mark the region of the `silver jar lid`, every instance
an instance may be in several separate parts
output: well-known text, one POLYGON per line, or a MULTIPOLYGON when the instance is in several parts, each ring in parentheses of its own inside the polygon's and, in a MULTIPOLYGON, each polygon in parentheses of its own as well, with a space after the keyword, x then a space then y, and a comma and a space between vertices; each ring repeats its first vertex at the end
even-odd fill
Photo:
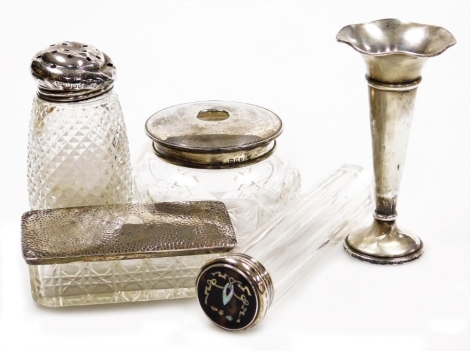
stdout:
POLYGON ((111 90, 116 76, 116 70, 110 58, 104 53, 90 45, 74 42, 65 41, 54 44, 39 52, 33 58, 31 64, 31 72, 38 84, 38 95, 45 100, 57 102, 72 102, 79 101, 95 97, 103 94, 111 90))
POLYGON ((257 162, 267 157, 274 151, 276 138, 281 134, 283 128, 281 119, 274 113, 264 108, 250 104, 221 101, 205 101, 178 105, 161 110, 150 117, 146 123, 146 132, 152 140, 155 153, 170 162, 180 165, 197 168, 213 168, 217 169, 238 167, 257 162))

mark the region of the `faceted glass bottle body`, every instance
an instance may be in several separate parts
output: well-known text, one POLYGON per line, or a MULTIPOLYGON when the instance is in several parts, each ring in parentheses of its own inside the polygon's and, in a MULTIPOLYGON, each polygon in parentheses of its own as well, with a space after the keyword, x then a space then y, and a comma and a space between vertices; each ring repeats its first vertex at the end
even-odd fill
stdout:
POLYGON ((296 287, 302 291, 306 288, 301 279, 317 262, 352 230, 366 218, 373 206, 372 188, 370 178, 359 166, 345 165, 326 178, 313 189, 303 195, 287 207, 278 217, 262 228, 253 237, 236 247, 233 252, 210 261, 203 266, 197 280, 197 294, 201 307, 209 319, 221 328, 234 331, 248 329, 260 323, 272 303, 277 301, 290 289, 296 287))
POLYGON ((28 159, 28 177, 29 199, 31 209, 41 209, 131 202, 131 189, 129 148, 123 116, 117 95, 112 91, 98 97, 80 102, 67 103, 46 101, 38 97, 34 98, 29 134, 28 159))
POLYGON ((310 269, 329 251, 344 240, 345 236, 364 222, 369 216, 374 204, 372 183, 370 175, 361 167, 354 165, 343 165, 314 187, 313 190, 303 195, 284 211, 280 217, 265 227, 257 237, 237 247, 234 251, 251 256, 260 262, 267 270, 273 281, 275 293, 275 301, 279 301, 284 294, 295 286, 310 269))
POLYGON ((142 203, 168 201, 215 200, 224 202, 229 212, 239 243, 243 241, 245 236, 269 221, 289 203, 299 195, 301 182, 298 170, 288 159, 277 150, 271 155, 265 159, 256 163, 242 167, 226 169, 203 169, 193 168, 172 164, 162 159, 155 154, 151 143, 143 148, 134 168, 134 191, 136 201, 142 203))

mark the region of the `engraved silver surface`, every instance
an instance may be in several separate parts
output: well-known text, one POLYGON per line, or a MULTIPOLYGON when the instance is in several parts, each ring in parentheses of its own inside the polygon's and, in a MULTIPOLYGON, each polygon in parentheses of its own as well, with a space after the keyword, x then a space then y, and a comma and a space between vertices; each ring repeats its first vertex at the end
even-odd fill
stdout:
POLYGON ((135 259, 202 254, 228 252, 236 246, 236 237, 224 204, 216 201, 198 201, 196 202, 177 202, 169 203, 113 205, 77 207, 26 212, 22 218, 22 244, 23 256, 28 264, 54 264, 81 261, 87 262, 126 259, 135 259))
POLYGON ((170 107, 156 113, 146 121, 146 130, 148 135, 153 141, 155 153, 159 156, 171 162, 189 167, 202 168, 229 168, 238 167, 262 160, 271 154, 275 146, 274 140, 282 133, 282 122, 276 114, 262 107, 243 103, 220 101, 204 101, 184 104, 170 107))
POLYGON ((414 260, 423 253, 422 241, 410 232, 398 228, 395 222, 397 201, 411 125, 417 88, 421 80, 421 70, 429 57, 437 56, 456 43, 455 38, 446 29, 435 26, 402 21, 395 19, 384 19, 373 22, 346 26, 337 35, 337 40, 349 45, 361 54, 365 61, 369 91, 371 129, 373 145, 373 156, 376 190, 376 209, 372 225, 354 232, 345 239, 344 246, 347 252, 352 256, 371 263, 384 264, 398 264, 414 260))
POLYGON ((43 100, 62 102, 69 102, 87 99, 101 95, 112 89, 116 74, 116 70, 110 58, 104 53, 93 46, 76 42, 65 41, 54 44, 39 52, 33 58, 31 64, 31 72, 38 84, 38 94, 43 100))

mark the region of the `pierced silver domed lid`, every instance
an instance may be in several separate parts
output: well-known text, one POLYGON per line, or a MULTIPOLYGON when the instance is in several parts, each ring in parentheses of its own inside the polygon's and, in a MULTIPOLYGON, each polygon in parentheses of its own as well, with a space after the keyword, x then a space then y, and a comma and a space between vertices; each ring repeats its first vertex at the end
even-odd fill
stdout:
POLYGON ((95 97, 103 94, 111 90, 116 76, 116 70, 110 58, 104 53, 90 45, 74 42, 65 41, 54 44, 39 52, 33 58, 31 64, 31 72, 38 84, 38 95, 45 100, 59 102, 70 102, 79 101, 95 97))
POLYGON ((167 108, 156 113, 149 118, 146 123, 146 130, 148 135, 153 141, 155 153, 170 162, 180 165, 197 168, 230 168, 244 166, 261 160, 269 156, 275 148, 275 140, 282 132, 282 121, 276 114, 264 108, 250 104, 221 101, 207 101, 182 104, 167 108))

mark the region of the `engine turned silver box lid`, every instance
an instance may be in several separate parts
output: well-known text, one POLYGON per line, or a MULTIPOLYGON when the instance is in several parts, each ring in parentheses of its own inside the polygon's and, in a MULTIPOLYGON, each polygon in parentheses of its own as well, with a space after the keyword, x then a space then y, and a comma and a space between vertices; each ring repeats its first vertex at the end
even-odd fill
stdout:
POLYGON ((116 74, 116 70, 110 58, 104 53, 93 46, 76 42, 65 41, 54 44, 39 52, 33 58, 31 64, 31 72, 38 84, 38 95, 45 100, 61 102, 74 101, 79 101, 101 95, 112 89, 116 74))
POLYGON ((152 140, 155 153, 170 162, 188 167, 201 168, 230 168, 243 166, 265 159, 275 150, 275 140, 282 132, 283 128, 281 119, 274 113, 264 108, 250 104, 222 101, 203 101, 183 104, 167 108, 156 113, 150 117, 146 123, 146 132, 152 140))
POLYGON ((226 209, 223 203, 215 201, 196 201, 194 202, 167 202, 151 204, 125 204, 52 209, 26 212, 22 217, 22 249, 25 262, 32 265, 57 264, 81 261, 87 262, 177 256, 228 252, 236 246, 236 238, 226 209))

